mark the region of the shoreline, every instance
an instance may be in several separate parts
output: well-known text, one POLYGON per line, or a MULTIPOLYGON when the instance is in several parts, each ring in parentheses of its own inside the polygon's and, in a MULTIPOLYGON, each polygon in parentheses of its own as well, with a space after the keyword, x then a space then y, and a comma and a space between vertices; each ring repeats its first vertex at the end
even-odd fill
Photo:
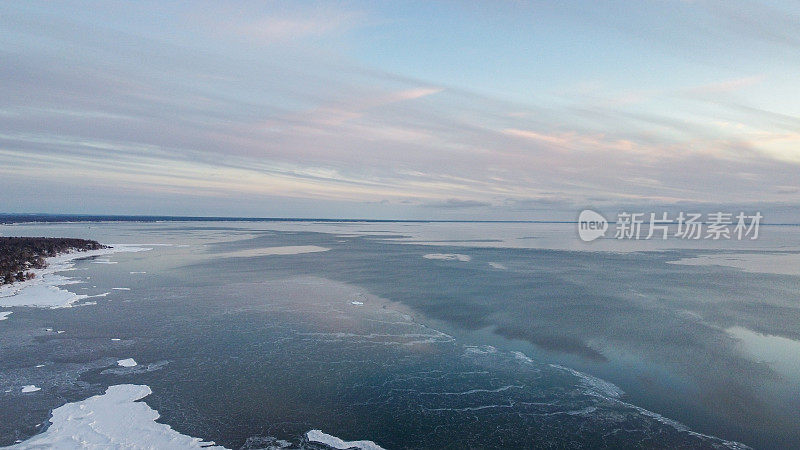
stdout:
POLYGON ((45 258, 47 266, 43 268, 30 270, 36 277, 26 280, 0 285, 0 308, 28 307, 49 308, 58 308, 71 307, 74 303, 91 296, 83 294, 77 294, 59 287, 80 282, 74 278, 58 274, 65 271, 74 270, 74 262, 80 259, 109 255, 122 252, 137 252, 151 249, 128 244, 106 244, 107 248, 84 251, 75 251, 45 258))

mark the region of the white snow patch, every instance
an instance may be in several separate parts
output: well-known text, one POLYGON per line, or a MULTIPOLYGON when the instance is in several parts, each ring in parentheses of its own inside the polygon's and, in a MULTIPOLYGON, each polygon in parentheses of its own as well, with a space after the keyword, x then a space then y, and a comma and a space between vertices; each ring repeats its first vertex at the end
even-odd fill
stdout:
POLYGON ((354 441, 345 441, 337 437, 325 433, 320 430, 312 430, 306 433, 306 436, 309 441, 321 443, 333 448, 342 450, 355 448, 363 450, 385 450, 374 442, 366 440, 354 441))
POLYGON ((122 367, 132 367, 137 366, 137 362, 132 358, 128 358, 126 359, 119 360, 118 359, 117 364, 122 367))
POLYGON ((0 286, 0 306, 12 307, 18 306, 56 308, 72 306, 76 302, 89 296, 82 294, 77 294, 58 287, 79 282, 79 281, 55 273, 74 269, 74 260, 106 255, 120 252, 137 252, 151 249, 147 248, 118 244, 105 249, 69 253, 46 259, 48 266, 44 269, 34 270, 35 278, 21 282, 0 286))
POLYGON ((21 390, 22 393, 28 393, 35 392, 40 390, 42 389, 34 385, 25 385, 27 386, 23 386, 21 390))
POLYGON ((365 303, 358 301, 352 301, 351 304, 354 305, 362 305, 365 303))
POLYGON ((91 397, 83 401, 66 404, 52 411, 51 424, 46 431, 9 448, 20 449, 59 448, 115 448, 138 449, 171 448, 203 448, 224 449, 211 442, 205 442, 198 438, 181 434, 165 424, 155 422, 160 414, 145 403, 136 401, 152 393, 148 386, 127 384, 109 387, 104 394, 91 397))
POLYGON ((111 289, 113 290, 128 291, 132 290, 130 288, 124 287, 115 287, 111 289))
POLYGON ((45 367, 45 364, 39 364, 34 367, 37 368, 45 367))
POLYGON ((12 314, 14 312, 10 311, 0 311, 0 321, 5 320, 9 317, 8 316, 12 314))
POLYGON ((43 276, 40 278, 37 274, 37 278, 20 283, 19 286, 13 285, 18 290, 4 289, 6 286, 0 288, 0 305, 5 306, 16 306, 47 307, 52 308, 67 307, 78 301, 88 297, 87 295, 74 293, 57 287, 76 283, 68 278, 59 275, 43 276))
POLYGON ((471 257, 467 255, 461 254, 453 254, 435 253, 427 254, 422 257, 426 259, 443 260, 455 260, 463 262, 467 262, 471 261, 471 257))
POLYGON ((111 338, 112 341, 121 341, 121 339, 119 338, 111 338))
POLYGON ((148 272, 144 271, 131 271, 130 274, 145 274, 148 272))

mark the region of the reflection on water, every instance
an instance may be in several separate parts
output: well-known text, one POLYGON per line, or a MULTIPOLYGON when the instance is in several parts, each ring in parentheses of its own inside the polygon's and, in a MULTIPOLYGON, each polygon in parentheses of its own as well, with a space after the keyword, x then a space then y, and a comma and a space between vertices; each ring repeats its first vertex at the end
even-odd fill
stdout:
POLYGON ((800 341, 778 336, 763 334, 741 327, 732 327, 725 330, 740 341, 740 347, 743 353, 757 362, 764 362, 784 376, 791 378, 800 387, 800 341))
POLYGON ((705 255, 689 258, 685 258, 672 262, 676 264, 693 265, 714 265, 737 268, 749 272, 800 276, 800 253, 782 253, 766 252, 754 253, 751 252, 747 253, 725 253, 705 255))

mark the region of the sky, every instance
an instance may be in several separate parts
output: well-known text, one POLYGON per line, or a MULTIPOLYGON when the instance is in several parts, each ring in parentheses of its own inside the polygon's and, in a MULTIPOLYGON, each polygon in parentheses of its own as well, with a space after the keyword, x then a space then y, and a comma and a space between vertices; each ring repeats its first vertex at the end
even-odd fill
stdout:
POLYGON ((717 0, 365 2, 160 2, 0 2, 0 212, 403 219, 575 220, 580 209, 654 211, 669 210, 762 211, 767 222, 800 220, 800 1, 717 0))

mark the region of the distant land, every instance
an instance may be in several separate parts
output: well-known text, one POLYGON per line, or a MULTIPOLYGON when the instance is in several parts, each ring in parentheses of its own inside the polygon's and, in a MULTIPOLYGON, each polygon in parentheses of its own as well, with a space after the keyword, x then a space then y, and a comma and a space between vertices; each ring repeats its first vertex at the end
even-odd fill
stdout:
MULTIPOLYGON (((378 219, 356 218, 306 218, 284 217, 243 217, 221 216, 176 216, 154 215, 93 215, 75 214, 13 213, 0 213, 0 225, 23 223, 57 223, 80 222, 326 222, 333 223, 342 222, 365 223, 528 223, 551 224, 576 224, 578 220, 474 220, 464 219, 460 220, 420 219, 378 219)), ((762 221, 761 226, 798 226, 800 223, 770 223, 762 221)), ((609 220, 608 224, 616 224, 615 220, 609 220)))
POLYGON ((29 214, 16 214, 0 213, 0 224, 47 222, 148 222, 169 221, 173 222, 188 221, 264 222, 354 222, 377 223, 506 223, 577 223, 573 221, 512 220, 434 220, 412 219, 374 219, 352 218, 325 218, 257 217, 226 217, 204 216, 170 216, 148 215, 81 215, 33 213, 29 214))
POLYGON ((19 237, 0 237, 0 285, 31 279, 35 276, 31 269, 41 269, 48 266, 45 258, 75 251, 85 251, 102 249, 108 247, 95 241, 71 238, 19 237))

